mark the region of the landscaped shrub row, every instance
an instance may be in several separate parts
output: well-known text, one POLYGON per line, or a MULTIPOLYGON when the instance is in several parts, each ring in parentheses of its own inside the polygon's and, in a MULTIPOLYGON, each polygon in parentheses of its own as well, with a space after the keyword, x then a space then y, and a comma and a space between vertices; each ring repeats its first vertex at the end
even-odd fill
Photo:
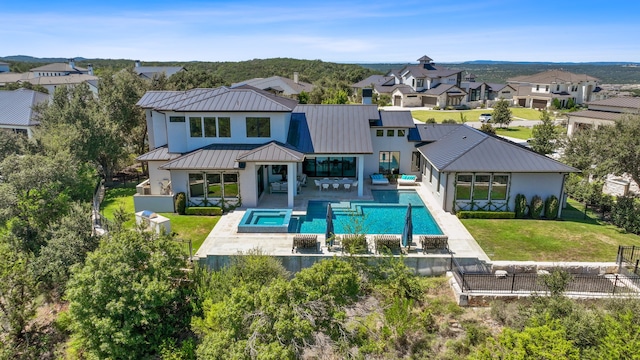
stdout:
POLYGON ((185 214, 188 215, 209 215, 207 216, 222 215, 223 212, 221 207, 187 207, 185 210, 185 214))
POLYGON ((543 212, 546 219, 557 219, 559 208, 559 201, 556 196, 552 195, 548 197, 544 202, 539 195, 534 195, 529 206, 527 204, 526 196, 522 194, 517 194, 515 200, 515 218, 524 218, 528 215, 534 219, 540 219, 543 212))
POLYGON ((482 211, 460 211, 456 214, 459 219, 514 219, 516 214, 513 212, 504 212, 482 211))

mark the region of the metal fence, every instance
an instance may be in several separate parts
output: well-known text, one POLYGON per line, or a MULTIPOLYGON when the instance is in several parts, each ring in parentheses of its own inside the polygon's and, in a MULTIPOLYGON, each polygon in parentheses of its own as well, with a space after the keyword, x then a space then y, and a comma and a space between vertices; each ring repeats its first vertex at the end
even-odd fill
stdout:
POLYGON ((617 262, 620 267, 625 269, 631 274, 635 275, 640 276, 640 272, 639 268, 640 262, 640 247, 632 246, 619 246, 617 258, 617 262))
MULTIPOLYGON (((487 271, 475 272, 465 271, 464 266, 459 265, 458 261, 452 257, 451 262, 451 270, 463 293, 467 292, 520 294, 536 292, 545 292, 549 290, 545 285, 542 276, 536 273, 495 274, 487 271)), ((601 275, 593 274, 572 274, 565 289, 565 293, 602 294, 618 295, 640 293, 640 277, 614 274, 601 275)))

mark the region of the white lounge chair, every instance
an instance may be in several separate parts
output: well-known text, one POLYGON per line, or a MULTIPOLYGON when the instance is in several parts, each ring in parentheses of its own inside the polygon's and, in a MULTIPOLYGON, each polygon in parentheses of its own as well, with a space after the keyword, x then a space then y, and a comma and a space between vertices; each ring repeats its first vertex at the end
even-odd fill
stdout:
POLYGON ((372 185, 387 185, 389 184, 389 180, 382 174, 373 174, 370 176, 371 178, 372 185))
POLYGON ((415 175, 401 175, 397 180, 398 185, 415 185, 417 180, 417 176, 415 175))

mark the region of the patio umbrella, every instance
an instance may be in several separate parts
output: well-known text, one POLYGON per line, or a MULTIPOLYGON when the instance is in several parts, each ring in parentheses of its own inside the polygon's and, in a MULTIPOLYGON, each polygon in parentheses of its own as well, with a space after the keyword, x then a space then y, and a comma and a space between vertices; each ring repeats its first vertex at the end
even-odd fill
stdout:
POLYGON ((405 218, 405 224, 404 229, 402 235, 402 246, 406 247, 412 243, 413 232, 412 215, 412 208, 410 202, 408 205, 407 212, 405 218))
MULTIPOLYGON (((330 241, 329 240, 334 234, 334 228, 332 218, 333 217, 331 205, 329 202, 327 206, 326 223, 326 231, 325 235, 326 241, 330 241)), ((332 241, 331 244, 329 245, 332 245, 332 241)))

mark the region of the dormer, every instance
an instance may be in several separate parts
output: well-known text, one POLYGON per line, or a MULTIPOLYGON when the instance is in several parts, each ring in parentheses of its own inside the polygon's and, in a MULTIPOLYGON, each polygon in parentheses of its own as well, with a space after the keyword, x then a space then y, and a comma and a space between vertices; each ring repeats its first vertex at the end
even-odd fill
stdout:
POLYGON ((419 65, 421 65, 422 68, 428 69, 432 69, 434 62, 431 58, 425 55, 418 59, 419 65))

